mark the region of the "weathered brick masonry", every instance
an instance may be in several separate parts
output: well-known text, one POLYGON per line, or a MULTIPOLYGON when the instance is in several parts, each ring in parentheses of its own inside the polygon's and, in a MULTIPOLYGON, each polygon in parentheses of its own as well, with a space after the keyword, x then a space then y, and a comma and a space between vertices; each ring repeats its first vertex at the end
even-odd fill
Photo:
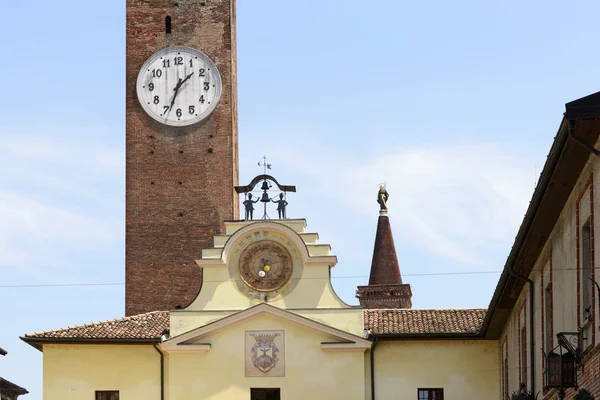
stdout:
POLYGON ((126 315, 186 306, 197 296, 202 280, 201 272, 194 260, 200 258, 202 249, 211 247, 212 235, 223 232, 223 220, 238 219, 238 201, 233 189, 238 183, 238 153, 235 30, 235 2, 231 0, 127 0, 126 91, 126 315), (138 102, 135 86, 138 72, 144 61, 157 50, 178 44, 198 49, 208 55, 217 65, 222 78, 223 90, 219 105, 205 121, 186 128, 169 128, 155 121, 145 114, 138 102), (165 17, 170 15, 172 22, 172 34, 165 33, 165 17))

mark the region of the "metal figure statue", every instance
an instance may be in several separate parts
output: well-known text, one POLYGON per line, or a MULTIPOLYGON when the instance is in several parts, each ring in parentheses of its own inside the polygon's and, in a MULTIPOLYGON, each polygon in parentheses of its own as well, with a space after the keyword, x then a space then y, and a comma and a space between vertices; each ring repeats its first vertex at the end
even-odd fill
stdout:
POLYGON ((288 203, 284 198, 284 194, 280 192, 279 199, 280 200, 275 200, 271 199, 272 202, 277 204, 277 208, 279 219, 286 219, 286 208, 288 204, 288 203))
POLYGON ((380 213, 386 213, 388 210, 387 205, 387 201, 389 197, 389 195, 384 184, 381 184, 380 187, 377 198, 377 202, 379 203, 380 207, 380 213))
POLYGON ((243 204, 245 207, 245 219, 247 220, 251 220, 253 219, 254 203, 256 203, 260 200, 257 197, 256 200, 252 201, 252 194, 248 192, 248 199, 243 202, 243 204))

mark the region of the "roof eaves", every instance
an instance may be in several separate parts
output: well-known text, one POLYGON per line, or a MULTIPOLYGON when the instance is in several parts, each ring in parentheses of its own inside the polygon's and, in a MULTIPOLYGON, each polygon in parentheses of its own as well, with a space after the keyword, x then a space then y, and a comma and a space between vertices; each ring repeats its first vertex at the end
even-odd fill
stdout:
POLYGON ((0 377, 0 392, 2 392, 2 390, 6 390, 15 392, 20 395, 24 395, 29 393, 26 389, 20 386, 15 384, 12 382, 0 377))
POLYGON ((162 340, 159 338, 124 338, 126 339, 120 338, 49 338, 26 336, 21 336, 20 339, 38 350, 43 352, 43 344, 61 344, 65 343, 74 344, 113 344, 117 343, 126 344, 149 344, 158 343, 162 340))
POLYGON ((378 340, 385 339, 395 339, 399 340, 410 339, 483 339, 484 337, 481 332, 476 333, 462 332, 452 332, 450 333, 412 333, 404 334, 400 333, 384 334, 370 334, 368 339, 373 339, 377 338, 378 340))
POLYGON ((566 118, 563 117, 557 133, 538 182, 533 194, 523 221, 519 229, 495 290, 482 325, 481 332, 485 335, 489 327, 491 320, 509 279, 509 266, 514 265, 517 258, 522 249, 524 243, 540 204, 547 189, 558 162, 566 143, 568 136, 566 118))

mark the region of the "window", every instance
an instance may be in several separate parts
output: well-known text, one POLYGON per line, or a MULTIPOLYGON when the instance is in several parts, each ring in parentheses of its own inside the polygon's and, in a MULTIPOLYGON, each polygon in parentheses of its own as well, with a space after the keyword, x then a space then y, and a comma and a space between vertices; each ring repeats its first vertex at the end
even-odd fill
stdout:
POLYGON ((95 394, 96 392, 95 400, 119 400, 119 391, 96 391, 95 394))
POLYGON ((547 354, 553 347, 553 327, 552 290, 552 283, 549 283, 546 287, 544 293, 544 319, 545 317, 544 325, 544 330, 545 350, 547 354))
POLYGON ((443 389, 438 388, 436 389, 418 389, 418 400, 443 400, 443 389))
POLYGON ((171 34, 171 18, 170 16, 166 16, 165 19, 165 30, 166 34, 171 34))
POLYGON ((581 272, 581 294, 583 323, 586 323, 591 320, 592 314, 592 295, 593 291, 591 286, 592 284, 592 256, 590 219, 589 218, 583 226, 581 234, 582 238, 581 272))
POLYGON ((520 359, 521 365, 521 376, 520 378, 522 383, 527 384, 527 350, 528 352, 527 345, 527 328, 525 325, 521 330, 520 339, 521 341, 520 345, 521 361, 520 359))
POLYGON ((251 393, 250 400, 280 400, 280 388, 252 388, 251 393))

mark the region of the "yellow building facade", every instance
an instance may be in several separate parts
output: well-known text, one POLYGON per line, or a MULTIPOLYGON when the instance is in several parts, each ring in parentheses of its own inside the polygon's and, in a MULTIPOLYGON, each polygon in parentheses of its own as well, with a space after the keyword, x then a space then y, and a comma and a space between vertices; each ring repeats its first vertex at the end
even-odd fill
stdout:
POLYGON ((204 271, 204 283, 197 297, 187 308, 154 312, 107 321, 26 335, 23 339, 44 352, 44 399, 85 399, 117 393, 120 399, 136 398, 181 400, 193 397, 207 399, 259 399, 263 390, 267 390, 265 398, 298 399, 312 398, 341 399, 359 399, 386 398, 410 399, 435 396, 425 390, 437 390, 449 399, 468 395, 494 399, 498 392, 498 342, 477 336, 485 310, 455 310, 367 309, 346 304, 338 298, 331 286, 330 271, 336 264, 337 258, 330 254, 330 246, 319 244, 317 234, 305 232, 305 220, 276 220, 271 221, 236 221, 227 223, 226 234, 215 236, 214 247, 205 250, 197 263, 204 271), (291 255, 294 271, 278 292, 256 291, 245 283, 241 264, 246 249, 269 242, 283 243, 291 255), (406 339, 394 338, 395 334, 412 335, 406 339))
POLYGON ((203 272, 203 282, 195 299, 187 307, 139 314, 107 321, 25 335, 22 339, 44 352, 44 398, 105 400, 139 398, 176 400, 189 398, 266 400, 311 398, 360 399, 536 399, 592 399, 600 397, 600 296, 598 292, 594 210, 600 165, 591 142, 600 147, 600 92, 567 104, 568 108, 488 309, 411 309, 411 287, 402 282, 386 208, 380 211, 369 284, 356 290, 361 306, 348 306, 335 294, 330 281, 331 268, 340 268, 329 244, 319 244, 319 234, 307 232, 305 220, 226 221, 223 233, 214 236, 212 246, 203 250, 196 264, 203 272), (560 355, 559 364, 550 361, 560 355))

